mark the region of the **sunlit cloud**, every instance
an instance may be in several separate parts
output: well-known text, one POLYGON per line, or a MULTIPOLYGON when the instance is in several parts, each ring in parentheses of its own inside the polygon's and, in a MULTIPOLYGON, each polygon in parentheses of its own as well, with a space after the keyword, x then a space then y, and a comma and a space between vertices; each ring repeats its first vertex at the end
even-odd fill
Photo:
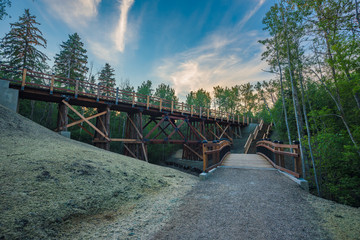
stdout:
POLYGON ((128 17, 128 13, 130 9, 134 2, 134 0, 122 0, 120 5, 119 7, 120 11, 120 15, 117 26, 115 30, 114 39, 116 50, 123 52, 125 48, 125 35, 127 28, 128 17))
POLYGON ((249 82, 253 83, 258 81, 262 81, 268 78, 268 74, 261 70, 267 68, 267 63, 261 60, 261 54, 264 49, 257 41, 265 38, 264 33, 253 31, 244 32, 240 30, 258 10, 264 4, 265 0, 260 0, 254 8, 248 11, 248 13, 235 25, 233 29, 220 29, 211 35, 206 37, 204 41, 196 47, 164 59, 157 67, 154 75, 173 86, 177 94, 181 100, 185 100, 185 95, 191 91, 195 91, 202 88, 210 92, 213 92, 213 87, 218 85, 231 87, 232 86, 242 84, 249 82))
POLYGON ((48 1, 42 0, 47 5, 50 12, 52 12, 54 16, 60 18, 70 26, 75 28, 79 27, 83 27, 87 25, 91 19, 97 16, 98 12, 98 6, 101 0, 60 0, 62 1, 56 0, 46 0, 48 1))

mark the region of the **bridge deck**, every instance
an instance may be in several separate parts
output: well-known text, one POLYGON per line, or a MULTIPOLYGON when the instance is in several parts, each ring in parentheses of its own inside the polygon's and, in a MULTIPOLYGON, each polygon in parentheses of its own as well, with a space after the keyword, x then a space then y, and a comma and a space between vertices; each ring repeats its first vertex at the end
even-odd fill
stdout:
POLYGON ((255 154, 230 154, 224 161, 221 165, 226 167, 245 168, 259 168, 274 169, 273 167, 266 159, 259 155, 255 154))

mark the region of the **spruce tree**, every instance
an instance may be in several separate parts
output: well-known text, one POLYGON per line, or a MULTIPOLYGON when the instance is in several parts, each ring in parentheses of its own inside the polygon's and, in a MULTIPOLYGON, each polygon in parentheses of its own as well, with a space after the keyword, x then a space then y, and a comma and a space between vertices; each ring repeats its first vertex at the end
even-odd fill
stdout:
POLYGON ((87 62, 88 57, 86 56, 87 51, 84 47, 84 45, 81 40, 79 34, 75 33, 70 35, 68 40, 60 45, 61 48, 60 53, 56 54, 54 63, 55 69, 56 74, 60 76, 69 78, 74 79, 85 80, 87 71, 88 71, 87 62))
POLYGON ((36 21, 36 17, 30 14, 29 9, 26 9, 24 14, 20 17, 18 22, 12 23, 10 32, 6 34, 4 38, 2 38, 0 46, 2 58, 10 65, 17 68, 26 68, 37 71, 41 71, 45 68, 47 68, 46 60, 48 60, 47 56, 36 48, 39 46, 45 48, 46 48, 46 41, 41 32, 36 26, 41 24, 36 21))
POLYGON ((110 94, 110 90, 107 88, 114 88, 116 84, 115 81, 116 81, 114 77, 115 74, 114 73, 115 70, 111 67, 109 63, 106 63, 104 67, 102 69, 99 74, 99 78, 98 80, 100 84, 106 88, 104 91, 108 97, 110 94))

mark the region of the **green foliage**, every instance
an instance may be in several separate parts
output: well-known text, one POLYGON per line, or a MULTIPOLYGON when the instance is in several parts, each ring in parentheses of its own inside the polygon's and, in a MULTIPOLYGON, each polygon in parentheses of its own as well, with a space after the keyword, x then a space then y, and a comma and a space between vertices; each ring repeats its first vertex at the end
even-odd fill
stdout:
POLYGON ((56 54, 54 64, 55 71, 56 75, 73 79, 86 80, 86 74, 88 70, 87 63, 87 54, 86 56, 87 51, 84 47, 84 45, 81 40, 79 34, 75 33, 70 35, 68 40, 60 45, 60 53, 56 54))
MULTIPOLYGON (((116 84, 116 81, 114 77, 115 76, 114 72, 115 70, 111 67, 109 63, 106 63, 104 67, 101 70, 99 74, 99 78, 98 81, 103 87, 110 88, 114 88, 116 84)), ((106 89, 105 90, 104 94, 106 94, 106 96, 110 96, 111 94, 110 90, 106 89)))
POLYGON ((1 20, 5 19, 3 18, 9 15, 8 14, 6 11, 6 7, 11 7, 11 1, 9 0, 0 0, 0 20, 1 20))
POLYGON ((44 71, 47 67, 46 61, 48 60, 47 56, 39 50, 38 51, 37 47, 41 47, 46 48, 46 41, 41 32, 36 26, 41 24, 36 21, 36 17, 30 14, 29 9, 25 9, 25 13, 20 17, 18 22, 12 23, 10 32, 6 34, 4 38, 2 38, 0 46, 1 50, 1 55, 9 65, 13 67, 20 68, 27 68, 33 70, 40 71, 44 71))
POLYGON ((137 89, 137 93, 143 95, 145 95, 144 96, 137 99, 140 102, 146 103, 147 99, 144 97, 147 96, 152 96, 153 91, 152 86, 152 81, 150 80, 146 80, 148 81, 144 81, 137 89))
POLYGON ((193 105, 197 107, 210 108, 211 102, 211 100, 210 93, 205 90, 201 88, 201 89, 198 90, 194 92, 195 91, 191 91, 186 97, 186 104, 189 105, 193 105))

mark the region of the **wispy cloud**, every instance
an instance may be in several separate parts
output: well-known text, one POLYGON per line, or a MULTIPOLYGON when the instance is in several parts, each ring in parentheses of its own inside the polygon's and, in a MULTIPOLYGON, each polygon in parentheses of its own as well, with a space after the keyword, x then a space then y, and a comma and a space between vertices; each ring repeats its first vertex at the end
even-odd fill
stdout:
POLYGON ((243 17, 238 23, 236 27, 237 29, 241 29, 250 19, 260 8, 265 2, 267 0, 259 0, 258 4, 243 17))
POLYGON ((220 29, 211 35, 206 37, 204 41, 198 46, 162 60, 155 70, 155 75, 172 85, 182 101, 185 99, 185 95, 190 91, 194 91, 202 87, 209 92, 213 92, 213 87, 218 85, 225 86, 232 86, 249 82, 263 81, 268 76, 261 70, 266 68, 266 63, 261 60, 262 46, 256 41, 265 37, 262 33, 254 31, 244 32, 240 30, 258 10, 264 4, 265 0, 260 0, 233 28, 228 30, 220 29))
POLYGON ((97 9, 99 4, 102 0, 60 0, 62 1, 56 0, 46 0, 48 1, 42 0, 48 7, 50 11, 55 16, 57 16, 67 23, 70 27, 71 26, 75 28, 79 27, 83 27, 88 24, 90 20, 97 16, 98 12, 97 9))
POLYGON ((116 48, 118 51, 123 52, 125 48, 125 34, 127 29, 128 13, 130 9, 134 2, 134 0, 122 0, 120 5, 119 7, 120 11, 120 15, 116 29, 115 28, 114 40, 116 48))

